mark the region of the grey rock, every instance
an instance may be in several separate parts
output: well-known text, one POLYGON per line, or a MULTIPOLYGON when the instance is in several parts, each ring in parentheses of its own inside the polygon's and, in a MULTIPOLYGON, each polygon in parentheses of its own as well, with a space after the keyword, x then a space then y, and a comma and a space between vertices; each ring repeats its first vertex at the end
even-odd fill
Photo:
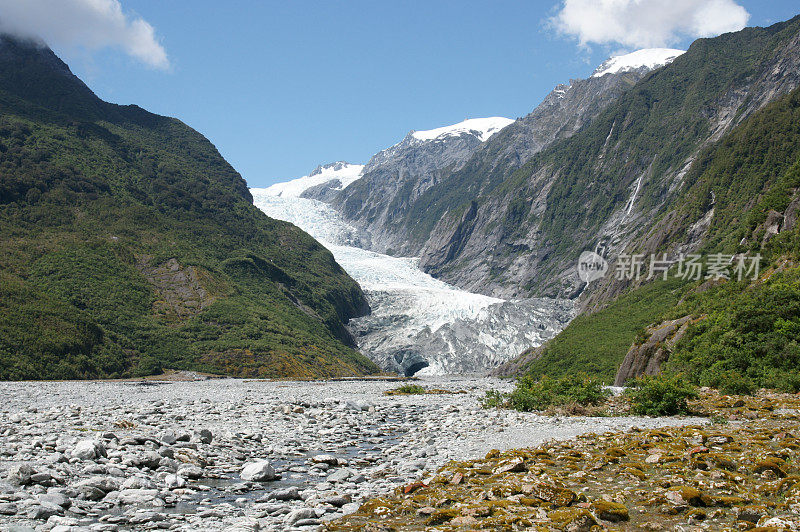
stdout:
POLYGON ((173 474, 168 474, 164 479, 165 484, 168 489, 177 489, 182 488, 186 486, 186 481, 181 477, 177 475, 173 474))
POLYGON ((7 474, 7 479, 10 484, 21 486, 31 484, 31 478, 36 472, 33 467, 27 464, 19 464, 10 468, 7 474))
POLYGON ((177 441, 177 436, 174 431, 168 430, 161 434, 160 441, 167 445, 174 445, 177 441))
POLYGON ((276 490, 267 495, 267 500, 277 500, 281 501, 300 500, 301 498, 299 487, 293 486, 286 488, 276 490))
POLYGON ((136 489, 139 490, 149 490, 155 488, 155 484, 148 478, 138 476, 134 477, 130 477, 123 481, 121 485, 121 489, 126 490, 136 489))
POLYGON ((94 476, 80 481, 74 484, 73 487, 78 490, 88 487, 96 489, 104 493, 108 493, 119 489, 120 485, 119 481, 113 478, 109 477, 94 476))
POLYGON ((353 472, 346 468, 341 468, 332 473, 327 477, 327 481, 331 483, 336 483, 343 482, 352 476, 353 476, 353 472))
POLYGON ((157 499, 159 494, 158 490, 152 489, 123 489, 117 494, 117 499, 120 504, 137 505, 164 505, 157 503, 161 502, 157 499))
POLYGON ((2 502, 0 505, 0 515, 14 515, 18 512, 16 504, 9 502, 2 502))
POLYGON ((195 433, 195 438, 202 443, 209 444, 213 441, 213 435, 211 431, 207 429, 201 429, 195 433))
POLYGON ((238 520, 226 528, 225 527, 224 532, 259 532, 261 528, 258 521, 254 519, 249 518, 246 518, 238 520))
POLYGON ((190 464, 185 464, 178 467, 177 474, 180 476, 187 479, 198 479, 203 477, 203 469, 198 466, 190 464))
POLYGON ((265 460, 261 460, 247 464, 241 471, 240 476, 243 480, 247 481, 260 482, 273 480, 277 478, 277 476, 269 461, 265 460))
POLYGON ((324 504, 328 504, 340 508, 347 504, 351 503, 352 499, 349 495, 336 495, 334 496, 326 497, 321 500, 324 504))
POLYGON ((55 515, 62 515, 64 510, 61 506, 46 503, 32 506, 28 509, 27 516, 29 519, 42 520, 46 520, 55 515))
POLYGON ((307 519, 316 519, 317 517, 316 513, 313 509, 309 508, 302 508, 293 510, 288 514, 286 516, 283 523, 289 526, 296 525, 299 521, 307 519))
POLYGON ((107 456, 105 448, 101 442, 94 440, 82 440, 77 443, 70 453, 71 457, 80 460, 93 460, 97 458, 107 456))
POLYGON ((63 508, 68 508, 72 505, 70 499, 61 493, 54 492, 52 493, 41 494, 37 496, 37 498, 41 504, 47 504, 59 506, 63 508))
POLYGON ((327 464, 333 466, 338 466, 338 458, 332 455, 328 454, 320 454, 314 456, 311 458, 312 462, 317 463, 322 463, 327 464))

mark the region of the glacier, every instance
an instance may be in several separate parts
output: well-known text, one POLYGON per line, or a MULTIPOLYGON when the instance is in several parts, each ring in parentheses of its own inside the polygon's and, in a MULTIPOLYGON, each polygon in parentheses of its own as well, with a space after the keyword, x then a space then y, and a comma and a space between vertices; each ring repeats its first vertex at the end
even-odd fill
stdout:
POLYGON ((336 260, 363 289, 372 309, 371 315, 351 320, 348 325, 361 351, 385 370, 408 375, 481 374, 531 347, 536 347, 556 334, 576 315, 572 301, 541 298, 509 301, 464 291, 434 278, 420 269, 416 258, 394 257, 364 249, 364 243, 370 240, 347 222, 329 205, 317 200, 300 197, 293 186, 291 194, 285 194, 286 188, 274 184, 271 188, 251 188, 255 206, 271 217, 293 223, 313 236, 332 252, 336 260))
POLYGON ((346 188, 347 186, 361 177, 364 169, 364 165, 352 164, 342 161, 319 166, 308 175, 285 182, 278 183, 271 186, 266 189, 269 194, 287 197, 298 197, 306 190, 317 185, 334 182, 336 185, 333 189, 340 190, 346 188))

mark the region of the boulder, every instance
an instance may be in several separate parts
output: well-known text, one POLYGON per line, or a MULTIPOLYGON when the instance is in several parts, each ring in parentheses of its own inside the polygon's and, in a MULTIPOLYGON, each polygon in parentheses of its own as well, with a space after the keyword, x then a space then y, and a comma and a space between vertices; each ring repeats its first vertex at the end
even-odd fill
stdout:
POLYGON ((261 482, 273 480, 277 478, 277 475, 268 460, 260 460, 245 465, 240 474, 240 478, 246 481, 261 482))
POLYGON ((213 439, 213 435, 211 431, 207 429, 202 429, 195 432, 195 438, 200 442, 206 444, 210 444, 213 439))
POLYGON ((96 458, 105 457, 106 453, 105 447, 98 440, 85 440, 79 441, 70 453, 71 457, 80 460, 95 460, 96 458))
POLYGON ((302 508, 293 510, 285 517, 284 522, 285 525, 290 526, 294 525, 302 520, 311 519, 316 519, 317 517, 316 513, 313 509, 309 508, 302 508))
POLYGON ((625 357, 615 377, 614 386, 623 386, 626 381, 646 375, 656 375, 660 370, 661 366, 667 359, 673 347, 685 334, 691 322, 691 316, 685 316, 678 319, 664 322, 656 326, 647 329, 647 337, 643 343, 632 345, 625 357))
POLYGON ((343 482, 354 475, 352 471, 346 468, 342 468, 328 475, 327 480, 328 482, 335 483, 343 482))
POLYGON ((177 475, 173 474, 169 474, 165 476, 164 481, 168 489, 177 489, 182 488, 186 486, 186 481, 181 477, 177 475))
POLYGON ((37 472, 29 464, 20 464, 10 468, 7 474, 7 479, 10 484, 17 486, 24 486, 32 483, 31 477, 37 472))

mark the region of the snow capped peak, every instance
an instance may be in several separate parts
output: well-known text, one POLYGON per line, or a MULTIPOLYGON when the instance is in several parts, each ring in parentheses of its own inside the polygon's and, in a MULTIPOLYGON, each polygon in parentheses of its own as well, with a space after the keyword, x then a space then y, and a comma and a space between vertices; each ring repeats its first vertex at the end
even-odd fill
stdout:
POLYGON ((489 117, 485 118, 468 119, 456 124, 452 125, 424 131, 412 131, 411 135, 416 139, 424 141, 437 139, 452 136, 458 136, 465 133, 472 133, 479 137, 482 142, 487 140, 496 133, 513 122, 514 120, 502 117, 489 117))
POLYGON ((685 52, 684 50, 661 48, 650 48, 648 49, 642 49, 628 54, 612 57, 601 64, 593 73, 591 77, 600 77, 606 74, 612 74, 630 71, 645 67, 651 70, 668 64, 685 52))
POLYGON ((309 175, 310 177, 323 174, 323 172, 340 172, 348 168, 356 166, 344 161, 337 161, 335 162, 317 166, 309 175))
POLYGON ((331 188, 339 190, 343 189, 361 177, 365 165, 352 164, 342 161, 317 166, 309 175, 286 182, 276 184, 264 189, 256 189, 260 192, 269 196, 292 197, 299 197, 306 190, 312 187, 332 181, 337 180, 340 184, 331 188))

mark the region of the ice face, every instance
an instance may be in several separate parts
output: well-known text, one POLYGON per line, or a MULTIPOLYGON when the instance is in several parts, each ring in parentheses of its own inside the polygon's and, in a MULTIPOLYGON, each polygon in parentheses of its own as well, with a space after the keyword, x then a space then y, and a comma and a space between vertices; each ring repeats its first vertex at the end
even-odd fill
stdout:
POLYGON ((335 210, 325 203, 305 198, 275 196, 263 189, 251 189, 255 205, 271 217, 293 223, 318 240, 332 252, 336 260, 363 289, 372 309, 371 315, 352 320, 349 324, 361 350, 384 369, 403 373, 444 374, 481 373, 519 354, 527 348, 539 345, 560 331, 574 315, 573 303, 564 300, 534 299, 519 301, 508 301, 465 291, 433 278, 420 269, 416 258, 393 257, 361 248, 364 241, 358 230, 344 221, 335 210))

